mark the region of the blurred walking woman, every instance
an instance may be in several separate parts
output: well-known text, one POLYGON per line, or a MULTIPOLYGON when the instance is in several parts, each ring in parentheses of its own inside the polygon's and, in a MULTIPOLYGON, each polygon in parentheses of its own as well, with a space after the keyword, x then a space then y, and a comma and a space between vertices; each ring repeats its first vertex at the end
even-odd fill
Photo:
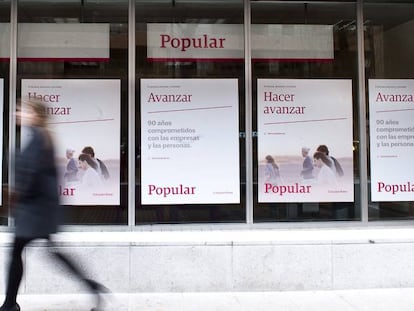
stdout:
MULTIPOLYGON (((54 159, 54 148, 52 139, 47 127, 47 118, 44 105, 37 101, 24 102, 23 110, 17 112, 17 123, 25 126, 29 134, 27 143, 16 156, 15 187, 13 195, 15 199, 14 213, 15 221, 15 235, 8 276, 5 301, 1 307, 0 311, 19 311, 20 308, 16 301, 18 289, 22 278, 23 270, 22 253, 25 247, 32 241, 36 239, 46 239, 53 245, 50 235, 56 233, 61 220, 61 215, 57 187, 57 171, 54 159)), ((78 267, 64 255, 51 248, 47 248, 57 259, 64 263, 66 267, 84 283, 97 299, 98 309, 100 302, 100 295, 105 288, 95 281, 87 279, 78 267)))

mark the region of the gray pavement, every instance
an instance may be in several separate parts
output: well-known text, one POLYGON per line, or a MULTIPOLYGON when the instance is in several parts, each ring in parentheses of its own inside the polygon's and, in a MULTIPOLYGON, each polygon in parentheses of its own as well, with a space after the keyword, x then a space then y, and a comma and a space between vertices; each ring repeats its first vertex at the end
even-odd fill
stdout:
MULTIPOLYGON (((105 297, 107 301, 104 310, 119 311, 190 311, 194 310, 201 311, 271 311, 319 311, 323 310, 346 311, 395 311, 414 310, 414 288, 396 288, 392 289, 376 289, 321 291, 296 291, 274 292, 231 292, 187 293, 149 293, 127 294, 112 294, 105 297)), ((93 307, 93 298, 89 295, 82 294, 36 295, 21 294, 18 299, 22 311, 87 311, 93 307)))

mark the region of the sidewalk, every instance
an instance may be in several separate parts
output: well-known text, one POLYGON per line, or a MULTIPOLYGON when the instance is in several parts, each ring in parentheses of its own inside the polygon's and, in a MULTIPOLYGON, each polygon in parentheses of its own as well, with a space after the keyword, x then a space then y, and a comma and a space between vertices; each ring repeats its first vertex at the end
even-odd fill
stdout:
MULTIPOLYGON (((110 297, 104 310, 119 311, 229 311, 317 311, 325 310, 334 311, 403 311, 414 310, 414 288, 405 288, 401 289, 340 290, 336 291, 299 291, 277 292, 232 292, 200 293, 150 293, 128 294, 115 294, 110 297)), ((60 295, 20 295, 18 300, 22 311, 89 311, 93 304, 93 297, 83 294, 64 294, 60 295)))

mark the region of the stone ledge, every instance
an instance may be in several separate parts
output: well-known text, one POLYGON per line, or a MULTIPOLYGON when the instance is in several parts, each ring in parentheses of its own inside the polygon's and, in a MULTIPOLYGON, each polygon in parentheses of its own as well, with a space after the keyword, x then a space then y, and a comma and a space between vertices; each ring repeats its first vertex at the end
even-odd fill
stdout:
MULTIPOLYGON (((212 246, 253 245, 321 245, 354 244, 397 243, 414 243, 414 228, 400 228, 360 229, 349 228, 345 229, 268 229, 262 230, 258 229, 236 230, 184 231, 112 232, 63 232, 56 235, 56 241, 58 245, 80 245, 111 246, 144 246, 148 245, 167 246, 208 245, 212 246)), ((0 246, 6 246, 10 245, 13 237, 12 233, 0 232, 0 246)), ((33 243, 43 245, 42 241, 33 243)))

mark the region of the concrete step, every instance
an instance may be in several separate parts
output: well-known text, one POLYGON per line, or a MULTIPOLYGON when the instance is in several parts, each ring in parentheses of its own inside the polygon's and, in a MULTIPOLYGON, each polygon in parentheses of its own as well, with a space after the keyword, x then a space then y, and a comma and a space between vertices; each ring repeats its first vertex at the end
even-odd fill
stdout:
MULTIPOLYGON (((118 293, 105 296, 106 305, 104 310, 119 311, 224 311, 325 311, 392 311, 396 310, 401 311, 414 310, 414 288, 393 288, 389 289, 381 289, 309 291, 259 292, 220 292, 182 293, 118 293)), ((93 297, 85 294, 34 295, 22 294, 18 298, 22 311, 89 311, 93 306, 93 297)))

